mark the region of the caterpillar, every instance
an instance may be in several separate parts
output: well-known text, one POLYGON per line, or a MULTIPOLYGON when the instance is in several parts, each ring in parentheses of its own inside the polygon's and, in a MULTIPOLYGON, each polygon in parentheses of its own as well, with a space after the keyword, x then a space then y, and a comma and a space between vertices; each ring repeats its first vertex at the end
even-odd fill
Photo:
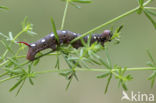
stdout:
MULTIPOLYGON (((31 44, 24 42, 19 42, 17 43, 22 43, 28 46, 29 48, 27 54, 27 58, 30 62, 31 61, 35 60, 35 55, 39 52, 48 48, 50 48, 54 51, 56 50, 58 45, 65 44, 69 44, 70 42, 71 41, 81 35, 81 34, 76 33, 66 30, 57 30, 58 38, 59 38, 59 42, 58 43, 53 32, 41 39, 33 43, 29 43, 31 44)), ((101 43, 102 46, 104 46, 104 43, 108 41, 111 41, 112 34, 110 30, 103 30, 105 31, 101 34, 94 34, 91 36, 90 43, 91 44, 95 42, 101 43)), ((76 41, 71 44, 72 46, 73 47, 77 49, 80 47, 84 46, 83 45, 81 42, 81 40, 78 40, 76 41)), ((83 37, 83 39, 86 43, 87 41, 89 37, 90 36, 87 36, 83 37)))

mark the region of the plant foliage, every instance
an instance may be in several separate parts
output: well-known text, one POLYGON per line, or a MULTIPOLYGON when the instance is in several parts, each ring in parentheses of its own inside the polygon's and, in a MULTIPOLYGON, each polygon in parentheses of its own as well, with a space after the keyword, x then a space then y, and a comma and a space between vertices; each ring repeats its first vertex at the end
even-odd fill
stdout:
MULTIPOLYGON (((153 88, 156 77, 156 63, 151 54, 148 50, 147 52, 149 57, 151 61, 147 63, 149 67, 136 68, 132 68, 122 67, 116 64, 114 65, 111 60, 111 58, 108 51, 109 46, 113 44, 111 43, 107 43, 104 47, 97 43, 90 44, 91 35, 90 34, 126 16, 135 12, 139 14, 144 13, 145 15, 150 21, 153 25, 156 30, 156 23, 152 16, 156 16, 156 13, 150 9, 156 10, 154 9, 156 9, 155 7, 146 7, 146 5, 150 3, 152 0, 146 0, 148 1, 141 0, 137 0, 139 5, 139 6, 107 22, 92 29, 75 39, 70 43, 72 43, 77 40, 81 40, 83 44, 83 48, 77 49, 73 48, 70 44, 68 45, 59 45, 56 52, 51 51, 44 54, 41 52, 37 54, 38 58, 34 61, 28 61, 24 59, 24 62, 23 60, 26 56, 27 55, 22 55, 25 50, 26 46, 22 44, 17 44, 17 41, 19 41, 19 37, 25 33, 30 34, 32 37, 35 33, 36 34, 33 30, 33 25, 29 22, 27 16, 22 23, 22 29, 19 33, 15 34, 14 35, 11 31, 7 34, 0 33, 1 40, 0 38, 1 45, 5 48, 5 50, 1 56, 0 54, 0 79, 1 77, 0 84, 9 80, 16 79, 17 81, 9 90, 10 92, 18 88, 17 93, 18 94, 23 86, 26 80, 28 80, 32 86, 33 84, 34 86, 34 79, 37 75, 50 72, 56 72, 61 76, 65 77, 68 81, 68 83, 66 87, 66 89, 68 89, 70 85, 73 78, 77 80, 79 80, 77 73, 77 71, 92 71, 101 72, 101 74, 97 75, 98 80, 99 79, 103 79, 107 78, 107 82, 105 90, 105 94, 108 90, 108 88, 112 78, 114 76, 119 82, 118 86, 122 86, 123 90, 128 90, 127 83, 129 81, 133 79, 132 75, 131 74, 127 74, 126 72, 136 70, 152 70, 153 72, 149 77, 148 79, 151 80, 151 88, 152 86, 153 88), (55 67, 56 69, 44 71, 40 71, 36 72, 31 69, 40 63, 40 58, 46 56, 47 55, 51 55, 56 56, 57 59, 55 67), (60 63, 59 56, 63 56, 64 59, 69 68, 60 68, 60 63), (102 51, 104 51, 106 56, 105 59, 97 54, 102 51), (82 39, 83 37, 89 35, 89 39, 87 43, 85 43, 82 39), (94 68, 92 68, 93 65, 100 65, 104 67, 100 69, 94 68)), ((61 0, 66 2, 65 10, 64 13, 61 26, 61 30, 63 30, 66 16, 69 2, 72 5, 78 6, 78 5, 74 3, 91 3, 91 0, 61 0)), ((113 33, 114 34, 111 39, 113 41, 118 41, 115 43, 119 43, 121 30, 124 26, 121 26, 115 29, 113 33)), ((56 30, 55 21, 51 18, 51 22, 55 36, 56 38, 59 43, 59 39, 56 30)), ((0 5, 0 9, 7 9, 7 7, 1 6, 0 5)))

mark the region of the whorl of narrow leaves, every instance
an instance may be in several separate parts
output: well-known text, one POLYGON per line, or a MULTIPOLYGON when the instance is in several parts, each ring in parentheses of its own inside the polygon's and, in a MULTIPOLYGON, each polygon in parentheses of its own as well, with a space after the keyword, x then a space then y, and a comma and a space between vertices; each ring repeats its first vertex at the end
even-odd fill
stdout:
MULTIPOLYGON (((139 9, 137 11, 138 14, 141 14, 143 11, 145 15, 150 21, 153 25, 156 30, 156 22, 152 17, 152 16, 156 16, 156 12, 151 11, 145 8, 144 5, 144 0, 137 0, 139 4, 139 9)), ((148 1, 153 1, 151 0, 150 0, 148 1)), ((156 11, 156 8, 155 9, 156 11)))
MULTIPOLYGON (((147 53, 150 59, 150 61, 146 64, 151 67, 156 68, 156 62, 153 58, 150 52, 149 51, 148 49, 147 52, 147 53)), ((156 79, 156 70, 153 70, 153 73, 149 76, 148 80, 151 80, 151 89, 154 85, 154 83, 156 79)))
POLYGON ((156 23, 152 17, 151 18, 150 13, 145 10, 144 13, 146 16, 150 21, 153 25, 156 30, 156 23))

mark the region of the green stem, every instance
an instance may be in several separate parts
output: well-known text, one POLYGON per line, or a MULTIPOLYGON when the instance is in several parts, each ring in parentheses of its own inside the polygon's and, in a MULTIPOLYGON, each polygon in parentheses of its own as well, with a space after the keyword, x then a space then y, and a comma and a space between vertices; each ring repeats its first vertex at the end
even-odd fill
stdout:
MULTIPOLYGON (((0 64, 0 67, 8 63, 10 61, 8 60, 4 61, 4 62, 0 64)), ((23 56, 16 56, 16 58, 23 58, 27 56, 25 55, 21 55, 23 56)), ((28 64, 28 61, 27 62, 28 64)))
POLYGON ((69 2, 69 0, 66 0, 66 5, 64 10, 64 14, 62 20, 62 22, 60 30, 63 30, 64 29, 64 25, 67 13, 69 2))
POLYGON ((0 73, 0 77, 2 77, 8 74, 8 72, 5 72, 1 74, 0 73))
POLYGON ((4 61, 4 62, 0 64, 0 67, 4 65, 10 61, 8 60, 4 61))
MULTIPOLYGON (((94 69, 80 68, 76 68, 73 70, 78 71, 87 71, 100 72, 108 72, 111 70, 109 69, 94 69)), ((154 67, 140 67, 136 68, 127 68, 127 71, 137 71, 150 70, 156 70, 156 68, 154 67)), ((62 69, 58 70, 54 69, 55 70, 40 71, 42 72, 35 72, 35 74, 41 74, 53 72, 61 73, 62 72, 71 71, 71 69, 62 69)), ((119 69, 112 69, 111 72, 119 71, 119 69)))
POLYGON ((99 29, 103 28, 103 27, 112 23, 124 17, 133 13, 137 11, 139 7, 138 7, 136 8, 135 8, 117 17, 111 20, 110 20, 107 22, 103 24, 101 24, 101 25, 96 27, 85 33, 71 41, 71 43, 72 43, 80 39, 93 32, 94 32, 99 29))
MULTIPOLYGON (((135 8, 129 11, 128 11, 125 13, 119 16, 115 17, 115 18, 110 20, 107 22, 96 27, 85 33, 71 41, 71 43, 72 43, 80 39, 93 32, 95 32, 95 31, 100 29, 107 25, 108 25, 121 19, 122 18, 126 17, 126 16, 131 14, 137 11, 140 7, 139 6, 135 8)), ((149 0, 142 5, 145 6, 151 2, 151 0, 149 0)))
MULTIPOLYGON (((24 32, 26 31, 24 30, 20 31, 14 38, 13 41, 14 41, 24 32)), ((3 57, 4 59, 5 57, 9 51, 8 49, 7 49, 4 54, 3 57)), ((11 47, 12 45, 12 41, 9 46, 11 47)), ((1 63, 0 65, 1 67, 1 63)))
POLYGON ((17 75, 13 76, 6 78, 2 80, 0 80, 0 83, 2 83, 8 80, 18 77, 20 75, 17 75))
POLYGON ((156 10, 156 7, 143 7, 146 9, 152 10, 156 10))
POLYGON ((15 41, 23 32, 24 32, 26 31, 24 30, 20 31, 14 38, 15 41))

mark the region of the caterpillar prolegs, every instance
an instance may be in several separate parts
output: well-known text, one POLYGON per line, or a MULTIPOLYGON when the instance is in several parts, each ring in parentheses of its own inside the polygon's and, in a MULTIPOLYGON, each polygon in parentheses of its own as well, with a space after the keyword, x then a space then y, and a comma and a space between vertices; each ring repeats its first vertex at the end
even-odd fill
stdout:
MULTIPOLYGON (((31 61, 35 60, 35 55, 39 52, 48 48, 50 48, 54 51, 56 50, 57 46, 57 45, 64 44, 69 44, 70 42, 71 41, 81 35, 82 34, 75 33, 70 31, 64 30, 65 31, 57 30, 58 37, 59 39, 59 44, 57 41, 55 37, 53 31, 52 33, 37 41, 33 43, 29 43, 31 44, 24 42, 17 42, 19 43, 23 43, 29 47, 29 49, 27 55, 27 59, 31 61)), ((101 34, 95 34, 91 35, 90 44, 91 44, 97 41, 99 43, 103 46, 105 42, 110 41, 111 41, 112 34, 110 30, 103 30, 105 31, 101 34)), ((76 49, 83 46, 81 40, 78 40, 74 42, 71 44, 75 49, 76 47, 76 49)), ((84 41, 87 42, 89 37, 90 36, 87 36, 83 37, 84 41)))

